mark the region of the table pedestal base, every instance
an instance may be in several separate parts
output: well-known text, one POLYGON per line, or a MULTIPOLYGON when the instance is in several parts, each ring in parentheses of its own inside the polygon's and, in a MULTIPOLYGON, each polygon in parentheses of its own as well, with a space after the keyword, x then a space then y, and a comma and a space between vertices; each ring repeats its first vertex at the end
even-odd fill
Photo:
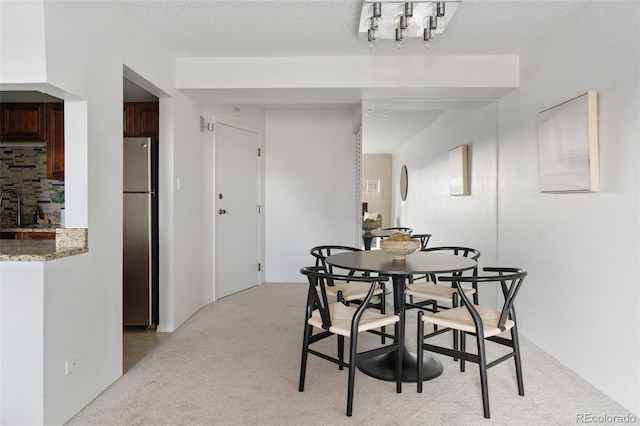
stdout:
MULTIPOLYGON (((363 360, 357 364, 357 368, 364 373, 375 378, 386 381, 396 381, 395 366, 395 359, 396 353, 390 353, 363 360)), ((416 355, 406 350, 403 351, 403 364, 402 366, 403 382, 417 382, 417 362, 416 355)), ((442 374, 443 367, 440 361, 427 354, 424 354, 422 368, 424 381, 430 380, 435 378, 442 374)))

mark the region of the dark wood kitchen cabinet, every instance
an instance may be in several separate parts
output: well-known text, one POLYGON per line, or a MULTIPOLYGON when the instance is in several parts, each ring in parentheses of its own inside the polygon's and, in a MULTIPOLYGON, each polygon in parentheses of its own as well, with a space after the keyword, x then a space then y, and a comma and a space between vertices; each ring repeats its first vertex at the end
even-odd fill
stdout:
POLYGON ((25 142, 46 141, 46 128, 45 107, 45 103, 2 103, 0 106, 0 140, 11 142, 25 142))
POLYGON ((126 102, 123 108, 123 121, 124 137, 159 137, 159 104, 155 102, 126 102))
POLYGON ((6 231, 2 231, 0 234, 0 239, 23 240, 55 240, 56 232, 22 232, 6 231))
POLYGON ((22 240, 55 240, 56 232, 20 232, 16 239, 22 240))
POLYGON ((65 155, 64 142, 64 103, 46 103, 47 143, 47 175, 48 179, 57 180, 64 180, 65 155))

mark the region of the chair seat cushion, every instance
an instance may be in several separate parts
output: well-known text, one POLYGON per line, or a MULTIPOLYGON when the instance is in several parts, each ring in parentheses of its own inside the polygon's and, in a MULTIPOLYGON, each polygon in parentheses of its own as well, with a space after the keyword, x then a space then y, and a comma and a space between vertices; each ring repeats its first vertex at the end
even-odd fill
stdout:
MULTIPOLYGON (((406 285, 405 294, 408 295, 425 299, 429 299, 451 304, 453 295, 458 291, 456 289, 446 285, 437 285, 431 282, 419 282, 406 285)), ((471 288, 467 289, 464 289, 464 293, 469 296, 475 293, 475 289, 471 288)))
MULTIPOLYGON (((326 290, 327 296, 337 297, 338 292, 341 291, 345 301, 364 299, 367 295, 372 283, 366 282, 349 282, 347 283, 336 283, 332 286, 325 286, 326 290)), ((382 294, 382 289, 378 286, 374 291, 374 295, 382 294)))
MULTIPOLYGON (((477 332, 472 318, 467 308, 463 306, 438 312, 432 315, 424 315, 423 322, 433 324, 447 328, 455 329, 473 333, 477 332)), ((497 335, 504 331, 497 327, 502 312, 475 305, 474 306, 482 320, 483 329, 484 333, 484 337, 489 337, 497 335)), ((507 319, 505 323, 505 330, 511 329, 514 325, 513 320, 507 319)))
MULTIPOLYGON (((336 302, 329 305, 331 324, 329 331, 346 337, 350 337, 351 325, 352 319, 357 309, 352 306, 346 306, 340 302, 336 302)), ((361 332, 393 324, 399 321, 399 316, 395 315, 384 315, 366 308, 362 315, 359 323, 358 332, 361 332)), ((322 320, 320 316, 319 310, 314 310, 311 317, 308 321, 309 324, 318 328, 322 328, 322 320)))

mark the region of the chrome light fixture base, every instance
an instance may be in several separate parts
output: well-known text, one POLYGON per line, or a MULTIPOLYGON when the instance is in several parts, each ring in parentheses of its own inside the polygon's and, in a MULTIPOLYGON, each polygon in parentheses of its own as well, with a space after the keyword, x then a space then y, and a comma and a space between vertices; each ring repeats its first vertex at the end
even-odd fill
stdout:
POLYGON ((395 1, 375 2, 365 1, 362 6, 360 22, 358 32, 358 38, 367 41, 370 49, 374 50, 376 45, 387 40, 395 44, 396 49, 401 50, 404 43, 423 43, 424 47, 428 48, 431 41, 435 39, 437 35, 442 34, 462 1, 401 2, 395 1))

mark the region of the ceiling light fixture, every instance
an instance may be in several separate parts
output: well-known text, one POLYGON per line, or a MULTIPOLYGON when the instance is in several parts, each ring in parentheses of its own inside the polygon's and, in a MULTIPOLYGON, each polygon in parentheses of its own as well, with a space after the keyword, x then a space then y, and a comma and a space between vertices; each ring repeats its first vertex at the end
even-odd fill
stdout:
POLYGON ((388 40, 393 41, 397 50, 401 50, 404 43, 409 43, 413 40, 418 40, 423 43, 424 48, 428 49, 432 40, 445 29, 459 5, 461 1, 415 2, 399 2, 395 1, 377 2, 371 2, 363 1, 359 31, 359 38, 367 38, 369 50, 375 50, 377 44, 382 40, 388 40))

